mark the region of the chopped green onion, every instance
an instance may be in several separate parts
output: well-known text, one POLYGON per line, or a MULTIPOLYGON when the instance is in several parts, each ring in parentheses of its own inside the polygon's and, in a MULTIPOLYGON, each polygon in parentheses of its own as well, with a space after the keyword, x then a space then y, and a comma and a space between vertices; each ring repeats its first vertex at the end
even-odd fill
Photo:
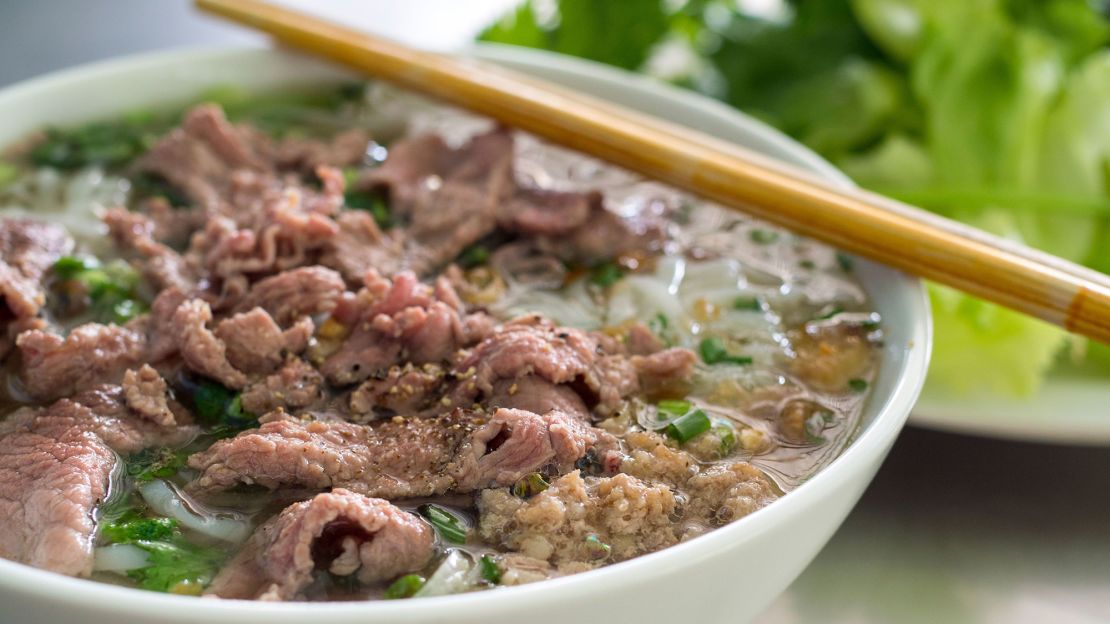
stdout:
POLYGON ((53 271, 56 277, 61 280, 71 280, 77 278, 81 273, 100 268, 100 263, 94 258, 88 258, 73 256, 62 256, 53 264, 53 271))
POLYGON ((386 590, 384 594, 384 599, 402 599, 411 597, 424 586, 426 580, 422 577, 415 574, 409 574, 399 578, 390 585, 386 590))
POLYGON ((713 430, 717 435, 720 441, 719 449, 719 454, 721 458, 727 457, 735 447, 737 440, 735 429, 731 424, 725 421, 718 420, 714 422, 713 430))
POLYGON ((739 310, 758 311, 762 311, 762 303, 757 297, 749 296, 740 296, 733 300, 733 308, 739 310))
POLYGON ((861 393, 867 390, 868 386, 868 382, 862 379, 855 378, 848 381, 848 386, 852 391, 857 393, 861 393))
POLYGON ((502 572, 496 561, 488 555, 483 555, 478 562, 480 575, 486 581, 491 584, 496 585, 501 584, 502 572))
POLYGON ((512 494, 519 498, 526 499, 536 495, 546 490, 549 486, 549 482, 539 473, 534 472, 524 476, 515 483, 512 487, 512 494))
POLYGON ((432 504, 426 504, 418 507, 417 511, 423 517, 434 527, 441 538, 449 542, 461 544, 466 543, 467 532, 461 520, 453 514, 440 506, 432 504))
POLYGON ((834 304, 827 307, 813 320, 827 320, 843 312, 845 309, 838 304, 834 304))
POLYGON ((602 287, 610 287, 624 276, 624 271, 616 264, 612 262, 605 262, 596 266, 591 270, 590 281, 595 284, 602 287))
POLYGON ((204 424, 214 427, 214 432, 221 432, 225 428, 232 432, 238 431, 254 425, 258 421, 255 416, 243 410, 242 405, 241 395, 217 382, 207 379, 200 379, 192 389, 192 403, 198 417, 204 424))
POLYGON ((649 329, 651 329, 654 334, 659 334, 669 328, 669 321, 667 316, 660 312, 655 315, 648 323, 649 329))
POLYGON ((111 311, 108 317, 111 321, 121 325, 124 324, 147 311, 147 306, 141 302, 131 299, 124 299, 111 306, 111 311))
POLYGON ((588 535, 585 540, 585 544, 590 558, 596 560, 605 559, 611 554, 611 546, 603 542, 595 535, 588 535))
POLYGON ((827 425, 832 424, 835 418, 832 412, 826 410, 814 413, 804 421, 804 433, 807 444, 817 445, 825 443, 826 439, 822 434, 827 425))
POLYGON ((749 234, 751 240, 758 244, 770 244, 776 242, 779 237, 779 233, 772 230, 752 229, 749 234))
POLYGON ((172 537, 177 526, 177 520, 162 517, 156 518, 141 517, 136 513, 132 512, 113 522, 103 523, 100 529, 100 535, 114 543, 128 543, 140 540, 150 541, 165 540, 172 537))
POLYGON ((657 407, 659 411, 672 416, 682 416, 689 412, 692 408, 692 404, 684 400, 673 400, 667 399, 658 402, 657 407))
POLYGON ((162 447, 157 449, 146 449, 128 458, 126 463, 127 467, 127 473, 138 482, 146 482, 158 478, 168 478, 173 476, 185 465, 189 452, 185 450, 162 447))
POLYGON ((667 435, 679 443, 683 444, 696 436, 709 430, 713 426, 710 420, 703 410, 696 410, 673 421, 666 427, 665 431, 667 435))
POLYGON ((803 260, 798 263, 799 267, 808 270, 812 270, 816 268, 816 264, 811 260, 803 260))
POLYGON ((485 245, 474 245, 468 248, 461 253, 457 261, 458 265, 463 268, 473 268, 485 264, 489 259, 491 254, 489 249, 485 245))
POLYGON ((846 272, 852 272, 854 268, 854 259, 850 256, 842 252, 838 252, 836 255, 837 262, 842 271, 846 272))
POLYGON ((370 213, 379 227, 385 229, 392 227, 392 216, 385 200, 378 193, 354 190, 348 190, 344 195, 345 206, 351 209, 366 210, 370 213))
POLYGON ((702 340, 699 345, 699 350, 702 360, 708 364, 713 364, 726 363, 740 365, 745 365, 753 363, 753 358, 746 356, 737 356, 728 353, 721 339, 714 337, 709 337, 702 340))

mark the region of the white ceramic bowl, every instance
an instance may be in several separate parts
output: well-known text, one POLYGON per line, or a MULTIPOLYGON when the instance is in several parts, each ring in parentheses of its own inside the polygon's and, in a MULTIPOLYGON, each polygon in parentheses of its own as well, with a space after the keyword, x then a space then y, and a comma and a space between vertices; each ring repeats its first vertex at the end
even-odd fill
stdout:
MULTIPOLYGON (((314 604, 282 604, 211 600, 152 593, 70 578, 0 560, 0 619, 27 624, 70 621, 88 624, 114 624, 138 622, 273 624, 324 621, 333 624, 376 622, 558 623, 577 622, 744 622, 760 612, 807 566, 848 514, 879 467, 916 400, 926 372, 931 333, 927 301, 919 282, 891 269, 859 261, 857 273, 884 319, 888 338, 882 352, 881 369, 857 439, 827 467, 779 501, 739 521, 672 548, 587 573, 524 586, 479 593, 418 600, 314 604)), ((234 83, 249 89, 318 82, 347 75, 313 60, 265 49, 177 51, 106 62, 46 76, 0 91, 0 146, 46 124, 67 124, 109 116, 137 107, 179 103, 214 85, 234 83)), ((794 164, 845 185, 848 180, 815 155, 771 129, 719 103, 629 73, 557 55, 513 48, 484 46, 475 49, 475 55, 699 129, 794 164)))

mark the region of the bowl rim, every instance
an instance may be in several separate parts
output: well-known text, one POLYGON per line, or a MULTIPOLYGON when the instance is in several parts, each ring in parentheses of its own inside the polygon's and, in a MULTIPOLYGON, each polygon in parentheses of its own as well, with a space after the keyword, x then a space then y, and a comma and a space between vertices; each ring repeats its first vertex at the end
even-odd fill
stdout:
MULTIPOLYGON (((883 400, 872 421, 862 428, 841 453, 809 479, 772 504, 730 524, 684 543, 587 572, 489 592, 425 598, 413 601, 375 601, 312 603, 273 603, 239 600, 209 600, 145 591, 61 575, 0 558, 0 589, 45 601, 77 606, 96 605, 121 613, 157 613, 175 610, 192 617, 237 615, 264 618, 269 622, 302 622, 306 616, 359 617, 377 616, 415 622, 442 615, 447 608, 458 618, 578 598, 591 586, 625 585, 652 580, 658 572, 711 557, 730 543, 755 539, 798 510, 815 503, 824 489, 849 481, 854 469, 882 458, 901 429, 922 389, 932 347, 932 322, 926 291, 921 281, 884 266, 887 287, 899 290, 913 312, 902 370, 886 398, 872 396, 869 401, 883 400)), ((814 173, 838 185, 851 186, 851 180, 821 157, 769 126, 722 103, 643 75, 584 60, 544 51, 497 44, 476 44, 460 52, 485 61, 519 63, 556 70, 560 73, 603 80, 659 98, 670 99, 693 111, 739 126, 785 153, 814 173)), ((24 98, 33 98, 76 79, 99 80, 152 67, 242 60, 257 55, 285 58, 304 58, 288 51, 257 45, 222 45, 176 48, 121 57, 71 67, 0 88, 0 109, 24 98)))

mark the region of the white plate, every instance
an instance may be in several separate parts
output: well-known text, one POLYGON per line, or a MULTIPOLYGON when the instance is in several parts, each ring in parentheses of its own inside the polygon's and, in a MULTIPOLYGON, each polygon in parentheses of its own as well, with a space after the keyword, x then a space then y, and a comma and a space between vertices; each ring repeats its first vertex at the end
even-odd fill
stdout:
POLYGON ((998 438, 1037 442, 1083 445, 1110 445, 1110 380, 1103 374, 1081 370, 1070 369, 1051 374, 1039 392, 1030 397, 1010 398, 991 396, 945 396, 927 387, 908 421, 913 425, 946 431, 998 438))

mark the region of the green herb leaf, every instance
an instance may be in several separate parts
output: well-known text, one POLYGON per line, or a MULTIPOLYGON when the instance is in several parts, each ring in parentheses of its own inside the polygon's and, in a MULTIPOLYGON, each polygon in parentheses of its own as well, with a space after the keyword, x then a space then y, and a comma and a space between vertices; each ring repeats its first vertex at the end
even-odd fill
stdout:
POLYGON ((399 578, 390 585, 386 590, 384 594, 384 599, 401 599, 410 598, 420 590, 426 582, 424 578, 415 574, 409 574, 399 578))
POLYGON ((394 225, 388 204, 382 196, 375 192, 352 190, 348 190, 344 195, 345 206, 351 209, 364 210, 370 212, 380 229, 389 229, 394 225))
POLYGON ((624 277, 624 271, 616 264, 612 262, 606 262, 596 266, 591 270, 590 279, 592 283, 605 288, 611 286, 624 277))
POLYGON ((530 473, 517 481, 512 487, 512 494, 518 498, 527 499, 546 490, 549 486, 549 482, 539 473, 530 473))
POLYGON ((436 530, 440 537, 446 541, 459 544, 466 544, 467 531, 462 521, 452 513, 441 507, 433 504, 424 504, 417 508, 418 513, 428 521, 436 530))
POLYGON ((496 561, 490 555, 483 555, 478 561, 480 576, 486 581, 491 584, 496 585, 501 584, 502 572, 496 561))
POLYGON ((100 528, 100 535, 114 543, 131 543, 137 541, 159 541, 171 538, 177 528, 177 521, 170 518, 150 518, 128 515, 116 521, 102 524, 100 528))
POLYGON ((723 363, 739 365, 746 365, 753 363, 753 358, 746 356, 739 356, 730 354, 725 347, 723 342, 720 338, 714 337, 708 337, 699 342, 699 352, 703 361, 710 365, 723 363))
POLYGON ((221 549, 203 547, 189 543, 181 538, 171 542, 139 540, 132 543, 148 553, 147 566, 130 571, 126 574, 142 588, 154 591, 197 594, 210 582, 218 568, 226 558, 226 553, 221 549))
POLYGON ((696 410, 671 422, 665 430, 666 434, 681 445, 698 435, 710 430, 712 426, 711 421, 704 411, 700 410, 696 410))
POLYGON ((173 476, 185 465, 189 452, 183 449, 172 449, 163 447, 155 449, 146 449, 128 458, 126 463, 128 474, 139 482, 145 482, 158 478, 168 478, 173 476))
POLYGON ((484 245, 478 244, 465 249, 458 258, 457 263, 460 267, 467 269, 476 267, 487 263, 491 254, 489 248, 484 245))
POLYGON ((733 302, 733 308, 738 310, 755 311, 762 311, 763 308, 762 303, 759 298, 752 296, 738 296, 733 302))
POLYGON ((771 230, 758 229, 754 229, 749 232, 750 239, 757 244, 770 244, 776 242, 779 238, 779 233, 771 230))
POLYGON ((201 422, 214 428, 214 431, 237 431, 256 425, 258 417, 243 411, 240 394, 210 379, 201 379, 194 384, 189 384, 188 390, 196 413, 201 422))
POLYGON ((856 393, 862 393, 866 391, 869 385, 867 381, 862 379, 854 378, 849 380, 848 385, 851 390, 856 393))

